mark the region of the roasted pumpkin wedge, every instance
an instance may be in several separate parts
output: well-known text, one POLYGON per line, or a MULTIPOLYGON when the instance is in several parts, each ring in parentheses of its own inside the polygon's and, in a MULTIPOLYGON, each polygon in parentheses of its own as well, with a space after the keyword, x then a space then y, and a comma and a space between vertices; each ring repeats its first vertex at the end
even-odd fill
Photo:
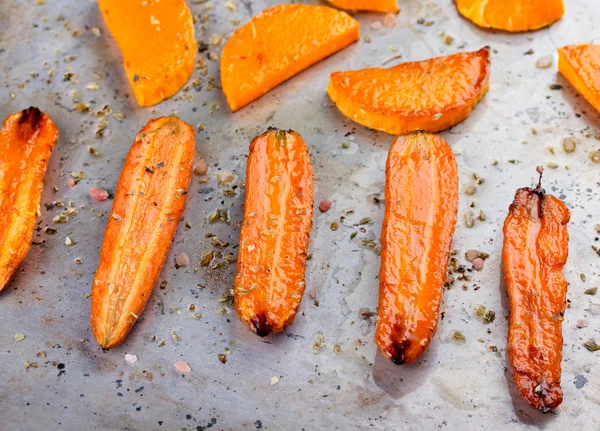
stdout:
POLYGON ((496 29, 511 32, 522 32, 536 30, 550 25, 559 20, 564 15, 564 7, 563 0, 455 0, 459 12, 465 17, 480 27, 496 29))
POLYGON ((587 44, 581 45, 571 45, 561 48, 558 52, 559 56, 558 69, 565 77, 585 98, 596 110, 600 112, 600 45, 587 44))
POLYGON ((561 327, 566 305, 567 283, 562 272, 567 261, 569 236, 567 230, 570 214, 565 204, 554 196, 546 194, 539 183, 535 189, 523 188, 518 190, 504 225, 503 266, 510 303, 510 317, 508 339, 508 352, 516 386, 521 397, 532 407, 546 412, 559 406, 563 398, 561 387, 561 367, 563 340, 561 327))
POLYGON ((6 118, 0 131, 0 292, 7 286, 14 273, 29 251, 39 210, 44 178, 48 163, 59 136, 59 131, 49 116, 33 106, 20 112, 11 115, 6 118))
POLYGON ((169 251, 178 224, 184 210, 188 188, 192 176, 195 148, 195 133, 193 127, 174 117, 163 117, 150 121, 137 135, 126 159, 117 187, 112 208, 100 253, 100 260, 92 288, 91 327, 98 344, 106 350, 121 343, 141 314, 152 292, 169 251))
POLYGON ((381 240, 382 245, 379 296, 379 305, 375 341, 383 355, 397 364, 411 363, 426 351, 436 331, 443 289, 457 216, 458 200, 458 169, 452 150, 440 136, 423 132, 413 132, 399 137, 394 143, 388 155, 386 170, 385 200, 386 204, 381 240))
POLYGON ((145 107, 157 104, 173 95, 189 80, 193 71, 197 47, 194 35, 194 27, 192 15, 184 0, 159 1, 155 0, 144 1, 122 0, 98 0, 99 7, 107 26, 121 50, 125 71, 139 105, 145 107))
POLYGON ((236 111, 260 97, 275 87, 298 73, 359 39, 359 23, 346 13, 329 7, 294 4, 286 4, 267 8, 235 32, 225 45, 220 59, 222 88, 232 111, 236 111))
POLYGON ((370 11, 388 13, 398 13, 399 9, 397 5, 397 0, 327 0, 333 5, 341 9, 353 11, 370 11))
POLYGON ((417 130, 436 132, 449 128, 465 119, 489 89, 490 54, 487 46, 476 52, 461 53, 417 62, 404 63, 388 69, 378 68, 332 73, 328 90, 331 99, 342 113, 352 120, 367 127, 395 135, 417 130))
POLYGON ((239 244, 239 250, 234 292, 235 309, 242 322, 252 331, 260 336, 282 331, 293 322, 305 289, 305 271, 313 213, 313 173, 306 144, 296 132, 271 129, 252 141, 247 165, 246 198, 244 217, 239 244))

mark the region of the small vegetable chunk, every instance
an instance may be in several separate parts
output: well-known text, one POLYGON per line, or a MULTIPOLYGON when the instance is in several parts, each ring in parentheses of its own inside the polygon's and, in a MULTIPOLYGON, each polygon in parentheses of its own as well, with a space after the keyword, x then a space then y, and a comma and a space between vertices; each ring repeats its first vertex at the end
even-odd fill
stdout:
POLYGON ((503 267, 510 304, 510 317, 508 339, 508 352, 516 386, 521 397, 532 407, 546 412, 559 406, 564 398, 560 387, 563 339, 561 326, 566 306, 567 284, 562 272, 567 261, 569 236, 567 230, 570 214, 565 204, 554 196, 546 194, 539 183, 535 189, 521 188, 517 192, 504 224, 503 267))
POLYGON ((404 63, 388 69, 378 68, 332 73, 328 90, 331 99, 342 113, 354 121, 367 127, 395 135, 417 130, 436 132, 449 128, 465 119, 488 90, 490 63, 489 46, 476 52, 460 53, 449 56, 430 59, 425 61, 404 63))
POLYGON ((571 45, 558 49, 559 58, 558 65, 559 70, 565 77, 585 98, 596 110, 600 112, 600 45, 588 44, 571 45))
POLYGON ((234 297, 236 313, 249 329, 260 336, 282 331, 293 322, 305 289, 305 271, 313 213, 313 174, 307 147, 303 140, 296 132, 271 129, 252 141, 247 165, 246 198, 243 223, 239 242, 238 271, 235 280, 234 297))
POLYGON ((127 0, 98 0, 99 7, 108 28, 115 39, 122 53, 125 71, 138 103, 143 107, 154 105, 174 95, 188 80, 192 76, 197 48, 192 15, 184 0, 155 1, 127 0))
POLYGON ((298 73, 359 39, 359 23, 347 14, 329 7, 294 4, 287 4, 269 7, 236 31, 226 44, 221 55, 221 81, 223 90, 231 109, 235 112, 298 73))
POLYGON ((39 209, 43 185, 43 179, 46 172, 48 163, 59 136, 59 132, 49 116, 33 106, 18 113, 12 114, 5 119, 0 134, 0 292, 6 287, 14 273, 29 251, 39 209))
POLYGON ((151 294, 166 259, 180 219, 184 210, 188 187, 192 176, 195 148, 195 133, 193 127, 174 117, 162 117, 151 121, 139 132, 127 157, 118 183, 100 254, 100 261, 92 287, 91 323, 92 331, 99 345, 106 350, 121 343, 141 314, 151 294))
POLYGON ((548 26, 557 21, 563 16, 564 12, 563 0, 455 0, 459 12, 465 17, 480 27, 496 29, 511 32, 522 32, 536 30, 548 26))
POLYGON ((383 355, 397 364, 411 363, 424 353, 436 332, 443 289, 457 217, 458 201, 458 168, 451 148, 440 136, 424 132, 413 132, 399 137, 392 146, 387 159, 385 198, 386 205, 381 240, 382 244, 379 296, 379 308, 375 341, 383 355))
POLYGON ((333 5, 342 9, 354 11, 370 11, 388 13, 398 13, 399 9, 397 5, 397 0, 327 0, 333 5))

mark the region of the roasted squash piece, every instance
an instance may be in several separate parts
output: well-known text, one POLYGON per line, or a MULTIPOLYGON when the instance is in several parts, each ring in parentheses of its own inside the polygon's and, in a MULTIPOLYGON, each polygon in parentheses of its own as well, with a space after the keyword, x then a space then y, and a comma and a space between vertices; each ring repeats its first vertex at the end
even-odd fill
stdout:
POLYGON ((397 364, 411 363, 425 352, 436 331, 446 274, 457 217, 458 201, 458 168, 451 148, 440 136, 424 132, 414 132, 399 137, 392 146, 387 159, 385 195, 386 206, 381 239, 382 244, 379 299, 379 307, 375 341, 383 355, 397 364))
POLYGON ((253 332, 260 336, 282 331, 293 322, 305 289, 305 271, 313 213, 313 174, 307 147, 303 140, 296 132, 272 129, 252 140, 247 166, 246 189, 246 201, 244 209, 244 218, 240 237, 237 270, 234 292, 235 309, 241 321, 253 332))
POLYGON ((150 0, 146 1, 136 0, 98 0, 99 7, 108 28, 115 39, 121 51, 126 74, 138 103, 143 107, 154 105, 174 95, 190 78, 193 71, 197 47, 194 35, 193 17, 184 0, 172 0, 166 1, 150 0))
POLYGON ((440 57, 418 62, 404 63, 388 69, 378 68, 332 73, 328 90, 330 98, 344 115, 364 126, 395 135, 417 130, 436 132, 446 129, 465 119, 488 90, 490 63, 489 46, 475 52, 460 53, 444 57, 440 57))
POLYGON ((561 367, 563 340, 561 327, 566 305, 567 283, 562 272, 567 261, 569 236, 567 230, 570 214, 565 204, 556 197, 546 194, 539 183, 535 189, 523 188, 518 190, 504 224, 503 267, 510 304, 510 317, 508 339, 508 352, 516 386, 520 395, 531 407, 546 412, 559 406, 563 398, 561 387, 561 367))
POLYGON ((587 44, 581 45, 569 45, 558 50, 559 56, 558 69, 565 77, 585 98, 596 110, 600 112, 600 45, 587 44))
POLYGON ((260 97, 278 85, 317 62, 340 50, 359 39, 359 23, 347 14, 329 7, 294 4, 286 4, 267 8, 235 32, 225 45, 221 57, 221 82, 224 93, 231 108, 234 112, 260 97))
POLYGON ((178 224, 184 210, 188 187, 192 176, 195 148, 195 133, 193 127, 174 117, 163 117, 150 121, 137 135, 125 162, 117 187, 100 254, 100 260, 92 288, 91 327, 98 344, 106 350, 121 343, 141 314, 152 292, 169 251, 178 224))
POLYGON ((563 16, 564 12, 563 0, 455 0, 459 12, 465 17, 480 27, 496 29, 511 32, 521 32, 539 29, 548 26, 557 21, 563 16))
POLYGON ((48 163, 59 136, 59 132, 49 116, 33 106, 18 113, 12 114, 5 119, 0 134, 0 292, 7 286, 12 276, 29 251, 38 214, 43 186, 43 179, 46 172, 48 163))
POLYGON ((339 8, 352 11, 370 11, 388 13, 398 13, 399 9, 397 5, 397 0, 327 0, 333 5, 339 8))

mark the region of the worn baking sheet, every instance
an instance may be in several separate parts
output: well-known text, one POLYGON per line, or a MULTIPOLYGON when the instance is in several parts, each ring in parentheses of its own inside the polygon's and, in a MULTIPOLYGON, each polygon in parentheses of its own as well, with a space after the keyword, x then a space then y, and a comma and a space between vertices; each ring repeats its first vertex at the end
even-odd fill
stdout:
POLYGON ((591 311, 600 300, 583 292, 599 285, 599 257, 592 249, 598 235, 592 225, 600 223, 599 168, 587 156, 599 147, 600 117, 555 70, 536 68, 536 60, 569 43, 600 42, 600 9, 594 0, 568 1, 565 18, 548 29, 519 35, 482 31, 460 17, 451 0, 430 1, 402 0, 396 28, 380 26, 384 15, 356 14, 362 26, 361 41, 306 71, 234 115, 217 88, 208 91, 209 76, 218 81, 218 48, 209 44, 214 34, 229 35, 235 27, 276 0, 190 1, 197 37, 211 46, 202 55, 208 66, 202 90, 189 89, 153 108, 140 109, 134 101, 121 66, 120 55, 101 18, 95 1, 0 0, 0 118, 32 105, 50 114, 60 129, 60 140, 50 163, 35 243, 13 282, 0 296, 0 426, 1 430, 66 429, 341 429, 600 429, 600 356, 586 350, 581 343, 599 336, 600 318, 591 311), (462 264, 468 248, 490 253, 484 269, 445 291, 442 320, 429 351, 414 365, 396 366, 383 359, 373 343, 374 319, 360 318, 361 308, 376 311, 379 261, 376 252, 384 207, 372 198, 383 195, 385 155, 394 137, 367 130, 346 120, 331 104, 325 93, 330 72, 378 65, 398 54, 403 62, 464 50, 475 50, 487 44, 493 48, 491 91, 465 122, 442 134, 455 151, 460 169, 461 189, 473 183, 473 173, 486 180, 472 197, 461 192, 459 223, 453 243, 462 264), (175 113, 192 125, 205 124, 197 136, 197 152, 210 166, 210 182, 193 181, 185 215, 191 229, 181 223, 161 277, 168 285, 155 291, 143 315, 122 347, 103 353, 94 342, 89 328, 89 293, 111 201, 91 202, 88 187, 101 187, 113 192, 126 154, 137 131, 152 117, 175 113), (307 272, 308 288, 297 319, 286 333, 261 339, 247 332, 221 297, 233 285, 234 264, 213 269, 197 265, 203 253, 216 248, 204 234, 211 233, 233 244, 218 253, 235 255, 244 199, 243 184, 249 140, 269 126, 295 129, 308 141, 315 174, 316 200, 329 199, 335 203, 327 214, 316 213, 307 272), (570 258, 565 273, 570 285, 569 306, 564 319, 563 403, 554 416, 533 412, 516 396, 506 360, 507 302, 500 271, 501 225, 516 188, 534 184, 536 164, 559 166, 546 171, 544 185, 572 209, 570 258), (94 114, 106 106, 126 117, 121 123, 110 113, 106 137, 95 137, 100 119, 94 114), (79 210, 65 225, 51 222, 64 209, 47 207, 54 201, 71 202, 79 210), (488 217, 469 229, 464 226, 463 216, 472 203, 488 217), (473 314, 477 303, 497 312, 495 321, 487 326, 473 314), (208 224, 207 217, 218 208, 229 208, 232 223, 208 224), (193 261, 188 269, 174 267, 173 255, 185 251, 193 261), (575 153, 565 154, 560 141, 570 135, 580 140, 575 153), (228 186, 219 185, 216 176, 224 171, 233 171, 236 180, 228 186), (73 90, 92 108, 88 114, 76 111, 73 90), (72 171, 87 175, 74 189, 65 185, 72 171), (467 342, 460 346, 449 341, 451 330, 462 330, 467 342), (182 377, 172 364, 187 360, 193 371, 182 377), (335 233, 329 225, 343 214, 347 218, 335 233), (367 216, 371 220, 361 232, 355 223, 367 216), (194 319, 188 305, 194 303, 202 318, 194 319), (125 353, 138 355, 136 364, 125 362, 125 353), (589 321, 588 328, 576 329, 579 318, 589 321), (47 226, 59 229, 54 236, 43 232, 47 226), (324 338, 321 348, 313 345, 321 333, 324 338), (234 198, 222 195, 236 185, 234 198), (13 341, 18 332, 27 336, 22 342, 13 341), (101 155, 93 157, 88 149, 93 146, 101 155), (96 91, 86 89, 91 82, 99 84, 96 91), (228 352, 226 365, 217 356, 228 352), (77 244, 65 246, 67 235, 77 244), (556 82, 563 90, 549 89, 556 82))

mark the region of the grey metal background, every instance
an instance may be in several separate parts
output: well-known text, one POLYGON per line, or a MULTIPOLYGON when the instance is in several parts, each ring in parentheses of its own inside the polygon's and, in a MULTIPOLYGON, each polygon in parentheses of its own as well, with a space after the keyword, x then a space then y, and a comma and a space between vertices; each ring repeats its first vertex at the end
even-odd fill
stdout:
MULTIPOLYGON (((34 244, 11 285, 0 296, 0 429, 171 429, 390 429, 600 429, 600 354, 587 351, 581 343, 600 335, 599 298, 583 294, 585 289, 598 286, 600 257, 594 253, 595 223, 600 223, 599 167, 587 155, 600 147, 600 115, 556 72, 556 48, 571 43, 600 42, 600 9, 594 0, 567 0, 565 18, 548 29, 520 35, 481 30, 459 16, 452 1, 401 0, 396 28, 376 28, 385 15, 358 13, 362 33, 360 42, 307 70, 234 115, 230 112, 219 89, 181 92, 158 106, 142 109, 136 105, 122 69, 120 54, 105 26, 95 1, 0 0, 0 118, 33 105, 49 113, 62 132, 46 177, 42 203, 73 202, 79 212, 64 225, 51 222, 62 210, 42 208, 34 244), (430 349, 417 364, 398 367, 380 357, 373 342, 374 322, 359 317, 362 307, 376 311, 379 259, 363 240, 379 240, 384 207, 372 199, 383 192, 385 159, 393 137, 352 124, 333 107, 325 93, 330 72, 378 65, 400 53, 404 62, 488 46, 493 47, 491 89, 467 121, 441 134, 454 149, 459 164, 461 188, 470 185, 473 172, 486 180, 472 197, 461 192, 459 223, 453 243, 463 264, 466 250, 475 248, 491 254, 483 271, 445 291, 442 320, 430 349), (197 134, 197 153, 210 164, 209 182, 201 184, 195 176, 184 215, 192 229, 181 223, 161 278, 169 283, 163 291, 157 287, 141 319, 122 346, 103 353, 94 342, 89 327, 89 294, 111 200, 91 202, 87 189, 94 186, 114 191, 124 158, 136 134, 150 118, 175 112, 191 125, 206 124, 206 130, 197 134), (308 286, 297 320, 286 333, 260 340, 238 322, 230 306, 218 300, 233 284, 235 264, 213 270, 197 264, 204 252, 213 248, 206 232, 233 243, 224 252, 235 254, 244 199, 243 184, 249 141, 269 126, 296 129, 308 142, 315 173, 316 202, 329 198, 335 203, 327 214, 316 213, 307 272, 308 286), (501 226, 516 188, 534 184, 536 164, 557 163, 558 169, 546 169, 545 188, 564 199, 572 211, 570 257, 565 273, 570 284, 569 305, 564 321, 563 404, 554 415, 542 415, 528 408, 515 393, 506 358, 507 300, 501 277, 501 226), (127 117, 122 123, 109 115, 108 136, 96 138, 97 112, 106 105, 127 117), (222 171, 234 172, 237 196, 225 198, 216 177, 222 171), (488 218, 468 230, 462 218, 472 201, 488 218), (473 313, 477 303, 496 311, 496 321, 485 326, 473 313), (223 206, 231 211, 231 224, 206 222, 209 214, 223 206), (91 103, 91 113, 75 112, 71 90, 79 91, 82 103, 91 103), (173 256, 184 251, 192 258, 192 266, 175 270, 173 256), (560 141, 569 135, 580 139, 575 153, 565 154, 560 141), (71 172, 84 171, 87 177, 72 189, 65 186, 71 172), (449 342, 449 333, 456 328, 467 336, 464 346, 449 342), (555 59, 551 69, 537 69, 535 60, 551 54, 555 59), (354 224, 366 216, 372 221, 351 241, 354 224), (187 360, 193 371, 182 377, 172 364, 187 360), (319 333, 326 339, 322 348, 313 353, 313 344, 319 333), (337 233, 329 225, 350 210, 337 233), (204 317, 194 320, 187 308, 192 303, 204 317), (137 364, 126 363, 125 353, 138 355, 137 364), (589 328, 576 329, 577 319, 589 320, 589 328), (56 236, 43 233, 46 226, 58 227, 56 236), (64 73, 73 73, 77 83, 63 81, 64 73), (78 243, 70 248, 63 244, 67 235, 78 243), (88 147, 94 146, 102 155, 91 157, 88 147), (27 335, 20 343, 12 339, 17 332, 27 335), (217 357, 230 348, 225 365, 217 357), (92 81, 99 85, 97 92, 85 89, 92 81), (548 89, 553 82, 563 85, 562 91, 548 89), (419 18, 434 22, 429 26, 418 24, 419 18), (39 365, 26 371, 25 361, 39 365), (444 34, 455 40, 446 45, 444 34)), ((236 26, 275 1, 230 0, 237 8, 231 11, 224 0, 187 2, 197 19, 195 37, 208 43, 213 33, 229 36, 236 26)), ((218 64, 204 53, 210 77, 218 78, 218 64)), ((210 46, 209 51, 218 55, 221 47, 210 46)))

